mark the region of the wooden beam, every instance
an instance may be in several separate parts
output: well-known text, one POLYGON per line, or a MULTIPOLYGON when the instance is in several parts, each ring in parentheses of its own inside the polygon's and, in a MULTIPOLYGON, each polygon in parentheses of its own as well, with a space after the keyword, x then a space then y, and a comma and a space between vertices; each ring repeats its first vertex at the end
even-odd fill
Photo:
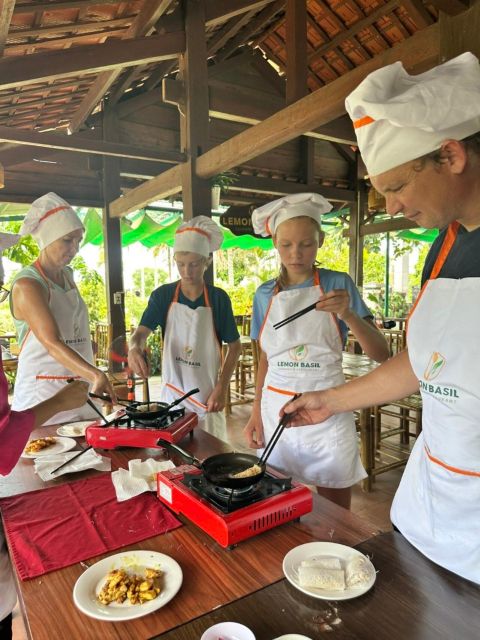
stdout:
POLYGON ((167 198, 182 191, 182 183, 183 165, 178 165, 174 166, 161 174, 130 191, 125 195, 117 199, 110 203, 110 217, 122 217, 133 211, 137 210, 158 199, 167 198))
POLYGON ((173 151, 167 151, 163 152, 137 148, 122 143, 111 143, 93 140, 79 136, 68 136, 52 133, 39 133, 32 131, 16 129, 10 127, 0 126, 0 141, 14 143, 18 145, 23 145, 70 151, 122 158, 122 157, 135 159, 175 163, 185 161, 185 154, 173 151))
POLYGON ((120 70, 126 67, 174 58, 183 52, 185 45, 185 35, 181 32, 162 36, 155 36, 130 40, 127 47, 124 41, 113 41, 102 44, 88 45, 68 50, 53 51, 45 53, 32 55, 6 58, 0 60, 0 91, 51 81, 70 76, 97 73, 106 70, 120 70))
POLYGON ((70 1, 48 2, 40 2, 20 4, 15 5, 14 14, 20 14, 40 12, 47 10, 50 11, 77 8, 87 8, 91 5, 106 4, 118 4, 118 0, 98 0, 68 0, 70 1))
POLYGON ((448 60, 461 54, 466 51, 470 51, 478 57, 480 54, 480 39, 478 35, 480 27, 480 3, 476 2, 468 11, 464 12, 453 19, 448 17, 445 13, 441 13, 439 18, 441 57, 442 60, 448 60))
POLYGON ((2 56, 5 46, 7 38, 9 32, 10 24, 15 4, 15 0, 0 0, 0 56, 2 56))
POLYGON ((401 217, 402 218, 394 218, 381 222, 366 224, 362 224, 360 227, 360 235, 363 236, 409 229, 418 228, 416 223, 405 218, 401 217))
POLYGON ((345 202, 354 203, 356 195, 354 190, 325 186, 317 182, 309 182, 305 183, 293 182, 270 178, 262 178, 254 176, 246 176, 240 175, 236 181, 229 188, 229 192, 248 191, 255 193, 275 194, 279 196, 310 191, 320 193, 329 200, 336 202, 345 202))
MULTIPOLYGON (((99 21, 75 22, 59 25, 57 24, 17 30, 13 31, 10 35, 16 38, 27 38, 59 33, 75 33, 96 32, 106 30, 109 28, 117 28, 121 27, 126 28, 135 20, 135 16, 129 16, 108 20, 99 21)), ((28 44, 31 47, 41 43, 31 42, 28 44)), ((46 40, 49 44, 52 40, 46 40)))
MULTIPOLYGON (((102 73, 95 81, 74 116, 71 120, 68 127, 70 133, 77 131, 113 84, 121 73, 122 69, 116 67, 116 69, 102 73)), ((124 39, 133 39, 150 34, 161 16, 167 11, 173 0, 152 0, 144 4, 142 9, 131 26, 125 33, 124 39)), ((168 34, 163 34, 162 38, 168 38, 168 34)), ((126 49, 130 49, 130 41, 127 47, 124 45, 126 49)))
POLYGON ((307 80, 307 15, 306 0, 287 0, 286 7, 286 66, 287 70, 286 95, 286 104, 290 104, 304 96, 308 93, 307 80))
POLYGON ((439 27, 435 24, 389 50, 369 60, 359 67, 342 76, 253 127, 212 149, 198 159, 197 172, 201 177, 208 178, 246 162, 314 128, 341 116, 345 111, 344 101, 347 95, 371 72, 395 61, 402 61, 407 70, 412 71, 419 67, 432 66, 438 62, 440 46, 439 41, 439 27))
POLYGON ((275 0, 224 0, 219 2, 218 0, 207 0, 205 3, 205 11, 206 27, 213 27, 222 24, 231 19, 246 12, 257 12, 275 0))
POLYGON ((217 52, 220 49, 232 38, 250 21, 254 14, 253 12, 246 12, 235 18, 230 20, 212 36, 207 45, 207 56, 211 56, 217 52))
POLYGON ((257 50, 255 50, 253 58, 251 61, 251 65, 271 87, 273 87, 278 95, 285 99, 286 83, 284 77, 280 76, 277 72, 262 54, 257 50))
POLYGON ((401 0, 390 0, 386 4, 382 5, 374 10, 366 16, 358 21, 346 30, 343 31, 329 41, 322 45, 312 54, 308 58, 308 64, 310 65, 321 57, 330 50, 335 48, 345 41, 354 36, 380 18, 385 16, 398 6, 401 0))
MULTIPOLYGON (((370 72, 396 61, 402 61, 407 71, 414 72, 419 66, 423 70, 438 63, 440 47, 438 25, 434 25, 417 33, 408 40, 379 55, 322 88, 294 103, 255 126, 250 128, 208 151, 198 158, 196 170, 199 176, 206 179, 239 165, 272 149, 344 114, 346 97, 370 72)), ((146 197, 152 201, 163 195, 166 187, 172 195, 181 189, 181 170, 176 166, 177 173, 172 169, 164 173, 157 184, 154 179, 128 193, 128 206, 121 205, 122 198, 111 205, 118 216, 146 205, 146 197)))
MULTIPOLYGON (((233 85, 223 83, 209 86, 209 113, 211 117, 233 122, 255 125, 281 110, 285 104, 282 98, 273 94, 233 85)), ((341 122, 330 123, 304 134, 310 137, 323 140, 333 141, 349 145, 356 145, 355 137, 351 123, 349 119, 342 119, 341 122)), ((164 102, 177 105, 184 102, 184 90, 181 81, 165 78, 162 85, 163 92, 162 97, 164 102)), ((128 107, 129 101, 125 101, 124 105, 128 107)))
POLYGON ((429 0, 430 4, 431 4, 440 11, 448 15, 452 16, 460 14, 468 9, 468 5, 461 0, 429 0))
POLYGON ((49 47, 60 47, 64 49, 68 48, 73 44, 80 44, 84 41, 90 40, 94 37, 102 38, 103 39, 115 37, 122 37, 125 31, 124 27, 96 32, 90 32, 86 34, 76 35, 57 38, 47 38, 49 39, 33 42, 28 42, 24 44, 18 44, 8 45, 5 47, 5 51, 12 56, 22 55, 29 52, 38 47, 44 46, 47 42, 49 47))

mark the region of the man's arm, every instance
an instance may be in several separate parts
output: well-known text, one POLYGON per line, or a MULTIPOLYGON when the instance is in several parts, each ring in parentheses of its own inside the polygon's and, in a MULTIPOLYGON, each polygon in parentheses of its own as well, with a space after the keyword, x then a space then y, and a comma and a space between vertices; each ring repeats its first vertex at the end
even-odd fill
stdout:
POLYGON ((410 364, 407 350, 387 361, 370 373, 340 386, 322 391, 304 393, 300 398, 285 405, 281 413, 294 414, 290 421, 289 426, 300 426, 320 423, 336 414, 386 403, 403 398, 418 391, 419 383, 410 364))
POLYGON ((148 336, 152 333, 152 329, 140 324, 131 337, 130 342, 130 346, 128 354, 128 364, 129 366, 135 374, 143 378, 147 378, 149 374, 149 365, 145 355, 146 343, 148 336))

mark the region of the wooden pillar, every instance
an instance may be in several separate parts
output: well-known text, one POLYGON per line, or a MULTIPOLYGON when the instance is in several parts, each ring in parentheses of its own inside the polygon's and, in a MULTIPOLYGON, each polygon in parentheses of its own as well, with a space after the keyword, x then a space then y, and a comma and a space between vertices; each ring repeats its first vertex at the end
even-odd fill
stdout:
POLYGON ((184 168, 182 180, 184 219, 188 220, 197 215, 211 215, 211 188, 209 180, 200 178, 195 174, 196 158, 208 150, 209 138, 209 106, 207 60, 207 51, 205 33, 205 0, 184 0, 183 5, 185 22, 186 48, 185 54, 180 57, 180 75, 183 81, 185 98, 183 109, 180 109, 180 125, 181 147, 189 159, 184 168))
POLYGON ((307 94, 307 17, 306 0, 287 0, 286 7, 286 68, 287 72, 286 93, 286 100, 287 104, 294 102, 307 94))
MULTIPOLYGON (((363 284, 363 238, 360 234, 360 229, 366 214, 368 202, 366 185, 364 180, 359 176, 357 170, 356 197, 356 206, 351 208, 349 231, 349 273, 357 286, 362 288, 363 284)), ((359 152, 356 151, 357 167, 360 163, 359 152)))
MULTIPOLYGON (((120 197, 120 158, 103 156, 103 197, 104 201, 103 218, 104 251, 105 257, 106 283, 108 321, 112 326, 112 339, 126 334, 124 304, 123 270, 120 224, 120 218, 111 218, 109 212, 110 202, 120 197)), ((104 113, 103 122, 103 136, 106 141, 116 141, 118 129, 118 122, 115 112, 107 109, 104 113)))
POLYGON ((470 9, 454 17, 449 16, 440 11, 439 18, 440 36, 439 40, 440 44, 440 61, 444 62, 457 56, 467 51, 471 52, 480 58, 480 40, 479 36, 480 24, 480 5, 477 1, 470 9))

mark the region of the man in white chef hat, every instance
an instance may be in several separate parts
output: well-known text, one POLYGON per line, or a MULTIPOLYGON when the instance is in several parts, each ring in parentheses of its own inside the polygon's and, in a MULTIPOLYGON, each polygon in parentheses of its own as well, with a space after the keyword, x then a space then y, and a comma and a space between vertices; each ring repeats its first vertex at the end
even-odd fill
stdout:
MULTIPOLYGON (((38 258, 33 264, 21 270, 13 279, 10 306, 21 348, 20 352, 12 406, 15 411, 27 409, 38 402, 45 400, 64 387, 67 380, 72 378, 88 380, 94 393, 115 397, 112 387, 106 374, 94 366, 87 308, 74 282, 72 269, 68 265, 77 253, 83 236, 84 226, 74 210, 64 199, 52 192, 35 200, 27 213, 20 231, 22 235, 32 234, 41 249, 38 258)), ((65 422, 98 418, 96 414, 89 405, 84 406, 58 415, 50 421, 65 422)))
POLYGON ((205 283, 204 275, 212 260, 212 254, 220 248, 223 240, 222 232, 216 223, 206 216, 197 216, 180 224, 176 232, 174 242, 174 257, 181 280, 161 286, 152 292, 148 305, 130 342, 129 363, 134 372, 143 377, 148 376, 149 370, 145 352, 147 338, 157 327, 161 327, 163 339, 162 382, 161 400, 170 403, 197 387, 200 391, 185 399, 182 403, 188 410, 197 412, 201 418, 206 418, 202 426, 222 438, 226 438, 225 419, 218 413, 224 408, 228 386, 240 352, 240 341, 229 297, 224 290, 205 283), (228 345, 227 354, 222 367, 222 342, 228 345))
POLYGON ((393 358, 370 374, 330 391, 305 395, 285 408, 287 414, 295 410, 294 425, 321 420, 333 414, 351 409, 384 404, 421 390, 423 405, 423 431, 416 441, 392 506, 392 522, 408 540, 434 562, 476 583, 480 583, 480 428, 480 359, 477 345, 480 316, 480 70, 477 58, 470 53, 466 53, 423 74, 411 77, 398 62, 370 74, 346 100, 346 106, 354 124, 360 149, 374 188, 385 196, 387 211, 392 216, 400 213, 421 226, 440 229, 440 234, 428 254, 422 275, 423 287, 410 315, 407 338, 408 350, 393 358))

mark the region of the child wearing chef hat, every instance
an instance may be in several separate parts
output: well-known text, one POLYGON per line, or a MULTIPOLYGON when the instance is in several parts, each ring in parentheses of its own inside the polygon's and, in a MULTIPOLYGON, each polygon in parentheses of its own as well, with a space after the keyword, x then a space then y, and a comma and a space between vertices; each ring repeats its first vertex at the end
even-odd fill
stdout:
POLYGON ((203 428, 226 440, 226 426, 223 414, 218 413, 224 408, 229 384, 240 352, 240 341, 229 297, 224 290, 205 283, 204 275, 212 260, 212 254, 221 247, 223 235, 218 225, 207 216, 198 216, 181 224, 176 231, 174 242, 174 257, 181 280, 160 287, 152 292, 146 309, 130 343, 129 364, 138 375, 145 377, 149 374, 145 353, 146 339, 160 325, 163 337, 162 381, 161 400, 170 403, 196 387, 199 391, 182 402, 187 410, 196 412, 202 420, 203 428), (227 353, 222 367, 222 343, 227 344, 227 353))
POLYGON ((330 392, 306 394, 285 409, 294 413, 293 424, 300 426, 312 418, 396 400, 420 391, 423 405, 422 432, 416 439, 392 504, 391 520, 407 540, 433 562, 480 585, 480 464, 480 446, 478 417, 480 412, 478 337, 480 321, 480 95, 480 67, 477 57, 467 52, 422 74, 410 76, 400 62, 383 68, 369 75, 347 98, 346 107, 353 121, 360 149, 374 188, 385 196, 387 212, 392 215, 402 212, 404 217, 419 225, 441 230, 428 254, 422 276, 422 289, 409 316, 406 350, 372 372, 330 392))
MULTIPOLYGON (((20 352, 12 407, 16 410, 27 409, 36 403, 46 399, 65 386, 67 380, 71 378, 82 378, 91 383, 93 393, 115 395, 107 374, 94 366, 88 314, 88 310, 74 282, 72 269, 68 265, 78 251, 84 230, 83 224, 71 206, 55 193, 49 193, 34 201, 26 215, 21 230, 22 235, 32 234, 41 249, 38 258, 33 264, 21 270, 13 279, 10 305, 21 348, 20 352)), ((56 422, 92 419, 98 417, 89 405, 66 412, 55 417, 56 422)))
MULTIPOLYGON (((280 198, 253 211, 252 220, 255 232, 264 236, 272 235, 281 263, 280 276, 261 285, 254 296, 251 337, 260 342, 261 354, 255 399, 251 417, 244 430, 250 447, 261 448, 267 443, 277 426, 279 413, 286 401, 296 393, 334 386, 344 381, 342 370, 342 351, 349 328, 354 334, 367 354, 380 361, 388 357, 387 344, 371 320, 372 316, 348 274, 317 267, 316 256, 325 238, 320 225, 322 216, 333 208, 326 199, 315 193, 301 193, 280 198), (276 330, 274 324, 315 302, 319 311, 313 311, 276 330)), ((319 493, 345 507, 350 506, 351 486, 366 476, 359 458, 353 414, 346 413, 329 420, 326 424, 313 426, 309 429, 284 431, 269 458, 269 462, 284 473, 308 484, 315 485, 319 493)))

